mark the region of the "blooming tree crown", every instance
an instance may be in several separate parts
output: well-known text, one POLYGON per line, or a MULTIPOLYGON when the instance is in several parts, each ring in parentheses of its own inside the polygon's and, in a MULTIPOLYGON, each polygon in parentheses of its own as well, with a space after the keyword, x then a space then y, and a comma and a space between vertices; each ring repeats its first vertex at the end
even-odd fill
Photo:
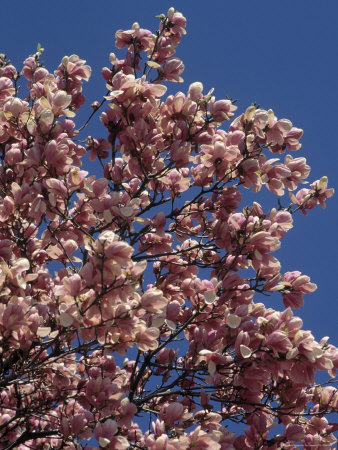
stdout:
POLYGON ((235 119, 236 102, 229 98, 218 100, 198 82, 190 84, 188 91, 166 96, 166 82, 182 82, 183 62, 174 55, 186 27, 186 18, 171 7, 166 15, 159 15, 160 27, 155 34, 134 22, 130 30, 116 31, 116 48, 126 50, 123 60, 111 53, 109 66, 101 70, 108 92, 92 105, 93 112, 82 128, 73 122, 85 100, 81 85, 90 78, 91 68, 76 55, 65 56, 53 74, 41 62, 42 48, 25 60, 21 73, 1 54, 0 59, 0 448, 66 449, 93 448, 128 449, 237 449, 326 448, 335 442, 336 425, 330 422, 330 413, 337 411, 338 395, 331 382, 317 385, 315 375, 319 369, 334 378, 338 364, 338 350, 324 338, 318 343, 310 332, 302 329, 302 320, 292 312, 303 305, 303 296, 317 289, 307 276, 295 270, 282 273, 278 259, 272 255, 292 227, 295 212, 306 213, 332 196, 326 176, 305 186, 310 170, 304 157, 293 157, 303 132, 286 119, 278 119, 272 111, 252 105, 235 119), (242 207, 244 187, 256 193, 266 188, 279 199, 277 207, 266 212, 258 202, 242 207), (105 126, 105 138, 83 136, 89 121, 98 117, 105 126), (103 166, 99 177, 82 168, 85 155, 103 166), (281 311, 272 310, 265 296, 279 294, 284 305, 281 311), (243 434, 227 430, 230 422, 243 423, 243 434), (138 418, 148 414, 153 424, 146 429, 138 418), (19 83, 27 83, 28 95, 19 97, 19 83), (280 423, 278 433, 272 428, 280 423))

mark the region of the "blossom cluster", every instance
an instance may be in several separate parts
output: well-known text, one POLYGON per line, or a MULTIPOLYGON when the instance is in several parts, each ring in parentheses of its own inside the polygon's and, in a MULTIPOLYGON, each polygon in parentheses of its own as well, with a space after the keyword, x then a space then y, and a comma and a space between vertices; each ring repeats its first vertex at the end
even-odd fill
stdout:
POLYGON ((123 60, 111 53, 109 66, 101 71, 109 92, 92 105, 93 111, 83 128, 75 126, 76 113, 84 103, 83 82, 90 80, 91 68, 76 55, 65 56, 52 74, 41 63, 42 49, 25 60, 21 73, 0 54, 0 448, 36 449, 47 448, 80 449, 86 440, 88 449, 258 449, 327 448, 335 443, 336 424, 330 422, 330 413, 338 411, 338 393, 331 383, 317 384, 316 371, 325 371, 332 380, 338 367, 338 349, 324 337, 318 342, 293 312, 304 304, 304 296, 317 288, 308 276, 292 268, 283 274, 280 262, 273 254, 294 223, 294 213, 309 211, 333 195, 325 176, 304 188, 311 170, 304 157, 291 156, 302 146, 299 142, 303 132, 286 119, 278 119, 273 112, 251 105, 235 119, 236 103, 229 98, 218 100, 198 82, 191 83, 187 91, 166 96, 166 82, 182 82, 183 62, 174 55, 186 28, 186 17, 172 8, 160 17, 160 27, 155 34, 134 22, 130 30, 116 31, 116 48, 127 50, 123 60), (258 202, 242 207, 244 187, 258 194, 264 188, 279 198, 279 206, 266 212, 258 202), (96 114, 105 127, 107 136, 78 138, 96 114), (82 168, 97 159, 102 164, 101 178, 82 168), (281 312, 269 307, 268 295, 281 295, 281 312), (231 420, 244 425, 244 433, 236 433, 227 429, 231 420), (150 415, 153 423, 146 429, 139 424, 139 415, 150 415), (17 85, 24 79, 28 94, 20 99, 17 85), (184 339, 185 345, 175 351, 176 341, 184 339), (288 191, 291 203, 281 206, 288 191), (283 431, 274 433, 276 423, 283 431))

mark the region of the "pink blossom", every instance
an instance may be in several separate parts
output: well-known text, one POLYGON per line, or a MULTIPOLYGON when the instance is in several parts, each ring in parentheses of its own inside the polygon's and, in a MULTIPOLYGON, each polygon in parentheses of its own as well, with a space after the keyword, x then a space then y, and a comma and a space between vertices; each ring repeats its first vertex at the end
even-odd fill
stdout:
POLYGON ((83 79, 88 82, 91 74, 91 70, 89 66, 85 65, 85 61, 80 59, 77 55, 71 55, 70 57, 66 56, 63 58, 61 64, 56 72, 57 75, 61 76, 66 72, 70 78, 76 81, 81 81, 79 80, 83 79))
POLYGON ((202 98, 203 84, 199 82, 195 82, 195 83, 190 84, 188 93, 190 98, 194 101, 198 100, 202 98))
POLYGON ((163 296, 163 292, 161 290, 154 288, 153 288, 146 291, 141 298, 141 303, 142 307, 146 309, 148 312, 157 313, 161 312, 167 305, 167 299, 163 296))
POLYGON ((310 278, 306 275, 302 275, 299 271, 285 273, 281 285, 285 287, 283 291, 283 302, 286 307, 291 306, 298 309, 299 307, 303 305, 303 294, 311 293, 315 291, 317 287, 315 284, 310 282, 310 278))
POLYGON ((159 330, 153 327, 146 329, 144 326, 140 325, 137 332, 136 337, 136 342, 139 349, 139 350, 143 351, 154 350, 157 348, 158 344, 157 340, 159 335, 159 330))
POLYGON ((93 161, 95 160, 97 156, 104 159, 108 157, 109 153, 107 150, 112 146, 104 139, 96 139, 88 138, 88 144, 89 142, 88 149, 90 152, 89 158, 92 162, 93 161))
POLYGON ((25 111, 28 105, 28 103, 19 99, 20 98, 11 98, 5 103, 3 107, 6 112, 11 114, 15 117, 17 117, 25 111))
POLYGON ((236 106, 232 104, 230 100, 221 100, 219 101, 215 101, 217 102, 212 101, 209 103, 209 107, 210 113, 214 119, 215 120, 219 122, 224 122, 222 121, 229 120, 234 115, 233 113, 237 108, 236 106))
POLYGON ((294 158, 290 155, 286 155, 284 159, 284 164, 290 169, 291 173, 287 178, 283 181, 286 187, 290 190, 295 190, 299 182, 304 183, 303 180, 307 178, 310 172, 310 167, 306 163, 306 158, 294 158))
POLYGON ((117 430, 117 422, 111 419, 107 419, 106 421, 102 423, 98 423, 95 428, 94 433, 95 437, 99 443, 101 447, 105 447, 109 445, 113 436, 116 434, 117 430))
POLYGON ((286 353, 293 348, 292 344, 288 338, 285 332, 279 331, 275 331, 272 333, 266 338, 265 343, 266 344, 268 348, 270 348, 276 352, 285 353, 286 353))
POLYGON ((9 78, 5 77, 0 77, 0 105, 3 106, 10 96, 11 96, 15 93, 15 89, 13 88, 13 84, 11 80, 9 78))
POLYGON ((175 58, 165 61, 161 70, 161 76, 168 81, 181 82, 184 80, 180 77, 180 75, 184 70, 184 65, 181 60, 177 58, 175 58))
POLYGON ((182 404, 178 402, 174 402, 174 403, 169 404, 165 411, 164 417, 164 421, 167 426, 170 426, 174 424, 174 422, 182 420, 182 417, 184 412, 184 408, 182 404))
POLYGON ((177 11, 176 12, 174 8, 169 8, 167 15, 168 19, 171 23, 172 25, 170 28, 170 32, 176 34, 184 34, 186 33, 185 29, 186 25, 186 19, 181 13, 177 11))

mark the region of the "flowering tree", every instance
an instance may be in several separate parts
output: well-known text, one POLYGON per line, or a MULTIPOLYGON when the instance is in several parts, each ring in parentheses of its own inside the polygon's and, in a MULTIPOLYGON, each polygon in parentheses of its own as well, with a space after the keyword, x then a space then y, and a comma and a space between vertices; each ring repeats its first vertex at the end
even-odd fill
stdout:
POLYGON ((283 160, 271 156, 299 150, 302 130, 253 104, 234 120, 235 102, 230 99, 217 100, 198 82, 191 84, 187 93, 166 96, 165 82, 180 82, 184 66, 174 53, 185 31, 186 19, 172 8, 161 17, 156 35, 135 23, 130 30, 116 32, 116 48, 128 48, 124 60, 110 54, 111 67, 102 69, 108 92, 100 103, 94 101, 92 113, 84 126, 77 130, 73 119, 84 101, 81 82, 88 81, 92 70, 77 56, 64 57, 53 75, 40 62, 42 50, 27 58, 20 73, 0 54, 0 238, 0 449, 99 448, 122 449, 257 449, 328 448, 335 440, 329 414, 337 410, 338 394, 332 383, 338 364, 338 350, 324 338, 318 343, 293 312, 303 304, 303 295, 316 290, 309 277, 297 271, 282 273, 279 261, 271 254, 280 247, 280 241, 293 225, 293 213, 306 213, 332 195, 325 176, 302 189, 311 169, 304 158, 286 154, 283 160), (263 187, 279 197, 278 207, 266 212, 258 202, 240 208, 243 187, 258 193, 263 187), (106 138, 89 137, 79 140, 90 120, 99 116, 107 131, 106 138), (80 168, 85 154, 102 165, 101 179, 80 168), (256 300, 279 293, 285 308, 278 312, 256 300), (328 371, 328 383, 316 384, 315 372, 328 371), (28 82, 27 97, 19 98, 19 84, 23 78, 28 82), (243 425, 238 435, 226 428, 232 421, 243 425), (291 204, 282 198, 286 190, 290 191, 291 204), (220 128, 224 122, 231 120, 227 132, 220 128))

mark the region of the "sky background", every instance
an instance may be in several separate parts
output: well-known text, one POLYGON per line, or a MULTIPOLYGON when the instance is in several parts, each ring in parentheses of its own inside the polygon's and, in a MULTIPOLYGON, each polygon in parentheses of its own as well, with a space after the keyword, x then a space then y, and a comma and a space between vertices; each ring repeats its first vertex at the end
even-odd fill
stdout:
MULTIPOLYGON (((337 327, 338 298, 337 289, 338 267, 337 263, 338 245, 338 150, 337 146, 338 66, 338 25, 338 0, 284 0, 198 1, 188 0, 172 2, 157 0, 138 1, 78 0, 56 2, 35 0, 30 2, 18 0, 14 2, 5 2, 1 5, 0 52, 7 54, 16 68, 21 69, 23 60, 30 54, 34 53, 39 42, 45 50, 42 60, 50 71, 54 71, 64 55, 78 54, 93 68, 92 77, 84 91, 87 101, 76 127, 82 125, 90 111, 90 103, 95 100, 101 101, 106 92, 105 83, 101 76, 101 67, 109 65, 108 56, 114 49, 114 34, 117 29, 129 29, 134 21, 138 21, 142 27, 155 31, 158 25, 157 14, 166 13, 171 5, 187 17, 187 33, 176 52, 186 65, 183 84, 171 84, 171 92, 180 91, 186 92, 191 82, 202 81, 206 92, 212 87, 218 100, 227 96, 236 98, 239 114, 255 101, 264 109, 272 108, 278 118, 289 118, 297 128, 304 128, 303 147, 292 156, 305 156, 312 169, 309 180, 314 181, 327 174, 329 185, 337 190, 337 196, 328 200, 325 212, 319 206, 305 217, 300 214, 294 215, 294 227, 282 241, 282 248, 275 255, 282 262, 282 271, 300 270, 319 286, 315 293, 305 296, 305 306, 295 313, 304 319, 304 329, 310 329, 317 339, 327 335, 331 337, 330 341, 338 346, 337 327)), ((246 191, 242 192, 244 198, 247 193, 248 205, 254 199, 267 209, 275 204, 274 197, 263 193, 252 196, 246 191)), ((98 120, 87 129, 95 137, 104 137, 98 120)), ((271 305, 276 308, 278 304, 271 300, 271 305)))

